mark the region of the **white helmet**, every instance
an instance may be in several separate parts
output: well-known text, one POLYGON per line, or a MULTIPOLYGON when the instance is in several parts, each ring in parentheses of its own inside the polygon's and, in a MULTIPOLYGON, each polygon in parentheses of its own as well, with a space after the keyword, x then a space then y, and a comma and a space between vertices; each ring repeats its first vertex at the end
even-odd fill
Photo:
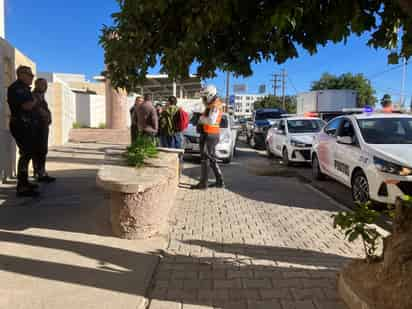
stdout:
POLYGON ((213 101, 217 95, 217 90, 216 86, 212 85, 209 85, 205 87, 200 91, 200 96, 206 98, 207 103, 209 103, 213 101))

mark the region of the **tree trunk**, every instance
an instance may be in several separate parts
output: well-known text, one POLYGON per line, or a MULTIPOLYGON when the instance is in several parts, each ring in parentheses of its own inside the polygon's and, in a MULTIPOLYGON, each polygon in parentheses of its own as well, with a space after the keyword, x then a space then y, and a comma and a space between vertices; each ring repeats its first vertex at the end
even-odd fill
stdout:
MULTIPOLYGON (((384 246, 382 259, 378 262, 374 263, 367 263, 364 261, 356 261, 347 266, 341 273, 341 278, 354 293, 371 308, 378 309, 412 309, 412 206, 398 200, 395 209, 395 214, 393 224, 393 231, 391 235, 384 240, 384 246)), ((342 296, 351 308, 357 308, 356 306, 352 306, 348 300, 347 294, 343 293, 342 296)))

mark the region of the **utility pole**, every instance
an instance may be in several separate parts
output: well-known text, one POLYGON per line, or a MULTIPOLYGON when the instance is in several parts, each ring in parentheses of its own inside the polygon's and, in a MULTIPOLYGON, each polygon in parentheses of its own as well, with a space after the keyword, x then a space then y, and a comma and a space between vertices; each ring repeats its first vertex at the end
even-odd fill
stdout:
POLYGON ((403 58, 403 70, 402 75, 401 88, 400 103, 401 107, 404 106, 404 92, 405 88, 406 72, 407 63, 406 58, 403 58))
POLYGON ((274 95, 276 98, 277 94, 277 89, 281 88, 280 87, 280 86, 279 82, 282 80, 280 79, 281 75, 276 73, 274 74, 273 75, 273 81, 272 79, 273 85, 274 95))
POLYGON ((285 103, 286 95, 286 80, 287 74, 285 69, 282 69, 281 78, 282 76, 282 101, 283 109, 286 110, 286 101, 285 103))

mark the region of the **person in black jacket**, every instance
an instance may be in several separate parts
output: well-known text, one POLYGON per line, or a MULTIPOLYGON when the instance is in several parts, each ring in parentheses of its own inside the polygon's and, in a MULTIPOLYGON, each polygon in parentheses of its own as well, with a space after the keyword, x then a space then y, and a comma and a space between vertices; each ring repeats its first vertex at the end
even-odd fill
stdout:
POLYGON ((10 124, 10 131, 15 140, 18 147, 20 156, 18 161, 17 180, 17 195, 33 197, 38 196, 39 193, 36 189, 36 185, 32 184, 28 181, 28 168, 30 160, 32 160, 35 155, 35 149, 36 135, 35 120, 33 116, 33 111, 35 104, 30 87, 33 81, 34 76, 30 67, 24 66, 20 66, 17 70, 17 80, 9 86, 7 93, 7 99, 11 113, 10 124))
POLYGON ((45 96, 48 86, 47 80, 40 78, 35 81, 35 87, 32 94, 34 99, 35 105, 33 111, 36 119, 37 135, 37 139, 35 149, 36 154, 33 160, 34 173, 36 178, 38 182, 50 183, 55 181, 56 179, 48 175, 46 171, 46 160, 48 151, 48 147, 49 127, 52 122, 52 117, 45 96))

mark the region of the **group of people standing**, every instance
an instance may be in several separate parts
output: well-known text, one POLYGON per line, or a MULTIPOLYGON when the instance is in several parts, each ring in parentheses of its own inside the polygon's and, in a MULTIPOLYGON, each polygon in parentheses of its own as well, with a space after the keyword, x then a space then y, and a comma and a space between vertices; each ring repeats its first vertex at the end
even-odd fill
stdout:
MULTIPOLYGON (((136 98, 134 106, 130 109, 131 119, 131 139, 133 143, 140 134, 157 138, 161 147, 178 149, 183 147, 183 138, 182 133, 189 123, 189 115, 177 106, 177 100, 175 96, 169 97, 165 106, 158 106, 154 107, 149 94, 143 97, 139 96, 136 98)), ((215 86, 211 85, 202 89, 201 94, 205 109, 197 125, 197 130, 200 136, 201 173, 200 182, 191 189, 206 190, 209 185, 208 181, 209 169, 211 168, 215 175, 216 180, 215 187, 220 188, 224 187, 223 175, 219 166, 215 155, 216 147, 220 139, 220 123, 222 119, 223 111, 223 105, 217 94, 217 90, 215 86)))
POLYGON ((37 184, 29 182, 29 165, 31 160, 33 164, 35 179, 39 182, 50 183, 57 180, 46 173, 46 160, 48 149, 48 145, 49 127, 52 121, 52 117, 45 96, 48 86, 47 80, 40 78, 36 79, 33 92, 31 88, 34 79, 34 75, 30 67, 24 66, 20 66, 17 70, 17 80, 8 88, 7 99, 11 113, 10 124, 10 131, 15 140, 19 150, 19 157, 17 171, 17 196, 23 196, 34 197, 39 195, 37 184))
POLYGON ((177 99, 173 96, 169 97, 165 107, 161 106, 154 107, 150 95, 146 95, 143 97, 139 96, 135 98, 135 103, 130 111, 131 119, 131 141, 134 142, 139 135, 143 135, 152 137, 157 140, 161 147, 178 149, 182 148, 182 132, 186 124, 179 123, 186 120, 180 118, 180 114, 186 113, 177 106, 177 99))

